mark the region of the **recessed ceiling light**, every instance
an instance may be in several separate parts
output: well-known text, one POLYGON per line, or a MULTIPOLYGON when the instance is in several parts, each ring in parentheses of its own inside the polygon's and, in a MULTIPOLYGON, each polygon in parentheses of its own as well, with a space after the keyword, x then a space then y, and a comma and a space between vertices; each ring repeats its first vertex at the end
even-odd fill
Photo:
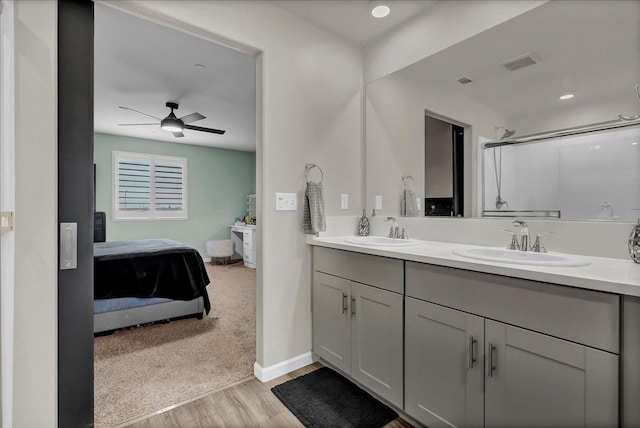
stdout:
POLYGON ((378 18, 383 18, 389 15, 391 11, 390 2, 386 1, 376 0, 369 3, 370 12, 373 17, 378 18))
POLYGON ((566 93, 564 94, 563 94, 559 97, 561 101, 562 100, 568 100, 574 98, 575 94, 573 93, 566 93))
POLYGON ((634 142, 632 143, 630 144, 632 145, 638 145, 638 142, 634 142))

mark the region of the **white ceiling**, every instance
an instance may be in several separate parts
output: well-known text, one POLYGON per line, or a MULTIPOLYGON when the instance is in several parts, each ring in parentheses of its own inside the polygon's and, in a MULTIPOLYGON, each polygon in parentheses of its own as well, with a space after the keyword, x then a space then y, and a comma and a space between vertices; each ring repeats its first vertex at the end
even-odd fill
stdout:
POLYGON ((173 142, 202 145, 245 151, 256 151, 256 78, 255 58, 215 44, 114 10, 104 5, 95 4, 94 128, 96 132, 173 142), (118 126, 123 123, 152 123, 155 119, 117 107, 125 106, 163 119, 170 112, 165 106, 166 101, 176 101, 181 107, 175 112, 178 118, 197 111, 207 117, 191 125, 227 130, 224 136, 185 129, 183 138, 178 138, 156 126, 118 126), (206 68, 194 67, 202 63, 206 68))
POLYGON ((380 19, 374 18, 371 14, 368 6, 370 2, 366 0, 270 0, 270 3, 314 24, 338 35, 344 39, 363 47, 368 45, 387 33, 400 26, 414 16, 418 15, 438 1, 436 0, 393 0, 389 2, 392 11, 387 17, 380 19))
MULTIPOLYGON (((633 86, 640 81, 640 1, 592 2, 552 1, 421 61, 399 72, 417 82, 461 93, 490 107, 508 117, 516 118, 541 112, 563 111, 612 99, 623 100, 628 105, 640 107, 633 86), (511 72, 499 63, 529 52, 537 54, 542 60, 537 64, 511 72), (558 96, 567 91, 575 92, 575 98, 568 101, 560 101, 558 96), (474 83, 461 85, 457 81, 460 77, 469 77, 474 83)), ((614 111, 610 120, 615 119, 618 111, 614 111)), ((625 114, 637 114, 637 110, 625 114)))

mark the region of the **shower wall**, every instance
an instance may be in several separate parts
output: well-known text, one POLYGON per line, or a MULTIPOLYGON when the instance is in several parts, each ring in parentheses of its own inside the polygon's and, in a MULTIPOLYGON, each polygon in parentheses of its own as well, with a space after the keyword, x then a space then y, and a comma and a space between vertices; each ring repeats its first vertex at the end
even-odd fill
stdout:
POLYGON ((636 191, 640 177, 640 126, 634 128, 593 133, 531 143, 484 150, 484 210, 494 210, 497 193, 496 172, 494 165, 494 150, 499 173, 502 164, 502 198, 509 203, 502 210, 560 210, 562 219, 635 220, 640 214, 632 209, 640 207, 640 195, 636 191), (503 158, 500 164, 500 150, 503 158))

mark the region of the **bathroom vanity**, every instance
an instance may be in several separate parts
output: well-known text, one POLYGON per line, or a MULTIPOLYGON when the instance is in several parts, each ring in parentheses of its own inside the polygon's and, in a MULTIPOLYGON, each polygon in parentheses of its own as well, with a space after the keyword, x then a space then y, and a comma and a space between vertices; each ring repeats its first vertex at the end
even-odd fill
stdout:
POLYGON ((637 403, 640 385, 640 290, 635 273, 638 267, 623 260, 591 258, 592 266, 576 268, 550 268, 508 265, 467 260, 452 253, 457 245, 426 242, 419 246, 399 248, 350 245, 342 238, 313 238, 313 350, 318 357, 415 420, 427 426, 489 427, 544 426, 638 426, 637 403))

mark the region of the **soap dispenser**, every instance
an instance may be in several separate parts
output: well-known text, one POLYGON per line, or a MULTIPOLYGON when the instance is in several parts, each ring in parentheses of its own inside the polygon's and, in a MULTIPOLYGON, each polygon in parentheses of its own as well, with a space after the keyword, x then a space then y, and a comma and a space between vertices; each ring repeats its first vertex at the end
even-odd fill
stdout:
POLYGON ((629 254, 632 260, 636 263, 640 263, 640 219, 638 219, 638 224, 636 224, 632 230, 629 238, 628 245, 629 254))
POLYGON ((366 216, 366 211, 367 210, 363 209, 363 213, 361 218, 359 219, 358 226, 358 234, 361 236, 368 236, 370 232, 370 224, 368 219, 366 216))

